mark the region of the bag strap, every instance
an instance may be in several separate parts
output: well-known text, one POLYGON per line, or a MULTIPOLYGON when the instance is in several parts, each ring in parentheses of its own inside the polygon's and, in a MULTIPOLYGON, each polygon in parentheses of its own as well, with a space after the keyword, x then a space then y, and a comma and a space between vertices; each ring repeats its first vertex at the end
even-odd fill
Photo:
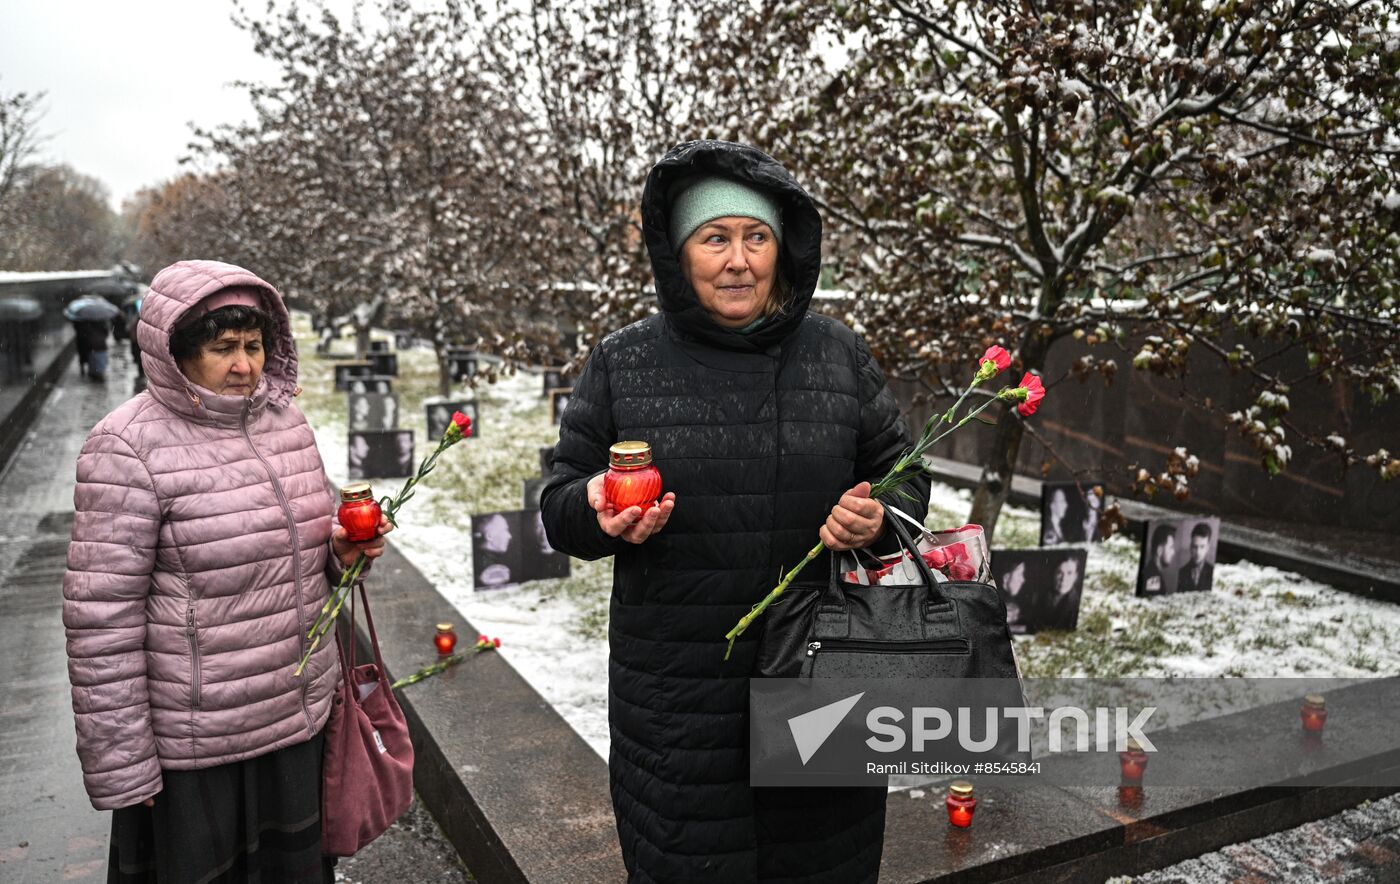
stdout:
MULTIPOLYGON (((931 601, 946 602, 945 598, 938 588, 939 582, 918 550, 917 546, 907 530, 898 518, 890 518, 886 516, 885 525, 894 531, 903 548, 908 551, 930 593, 931 601)), ((823 611, 831 613, 840 612, 843 617, 846 605, 839 574, 834 565, 832 575, 824 592, 818 614, 818 618, 822 616, 823 611)), ((906 514, 880 501, 887 514, 892 511, 912 521, 906 514)))
MULTIPOLYGON (((375 662, 382 678, 386 673, 380 649, 364 582, 358 580, 356 585, 365 613, 365 617, 368 628, 370 642, 375 662)), ((351 602, 351 623, 352 649, 351 663, 353 667, 354 659, 353 654, 355 630, 355 601, 354 592, 352 589, 351 602)))

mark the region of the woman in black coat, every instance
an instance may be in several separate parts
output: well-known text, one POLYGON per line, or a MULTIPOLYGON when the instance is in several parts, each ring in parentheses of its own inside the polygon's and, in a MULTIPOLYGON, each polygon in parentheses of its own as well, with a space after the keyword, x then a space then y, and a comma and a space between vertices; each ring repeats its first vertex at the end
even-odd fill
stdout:
MULTIPOLYGON (((542 513, 551 546, 583 559, 615 556, 609 635, 610 780, 623 858, 633 883, 777 881, 842 884, 876 880, 883 841, 885 789, 754 789, 748 785, 748 691, 761 629, 746 632, 725 662, 725 634, 810 547, 816 532, 831 550, 867 547, 883 537, 883 510, 869 495, 869 482, 882 476, 911 440, 882 374, 863 341, 839 321, 807 310, 820 274, 821 220, 810 198, 775 160, 747 145, 709 141, 680 144, 654 167, 645 186, 641 216, 662 312, 606 336, 590 356, 563 417, 551 478, 542 495, 542 513), (649 442, 667 492, 658 507, 613 512, 601 495, 610 445, 623 439, 649 442)), ((917 479, 905 487, 919 500, 918 519, 927 507, 928 482, 917 479)), ((831 563, 824 555, 803 574, 824 581, 831 563)))

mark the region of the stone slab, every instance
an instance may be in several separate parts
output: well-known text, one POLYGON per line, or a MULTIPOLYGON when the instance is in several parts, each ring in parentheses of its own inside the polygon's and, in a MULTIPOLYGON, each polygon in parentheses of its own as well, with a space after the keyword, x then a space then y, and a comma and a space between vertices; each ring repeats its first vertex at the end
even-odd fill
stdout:
MULTIPOLYGON (((609 794, 606 764, 498 652, 474 655, 441 675, 401 688, 399 697, 413 732, 417 757, 414 782, 423 800, 476 878, 482 881, 587 884, 625 880, 609 794)), ((461 646, 471 644, 478 633, 393 546, 376 562, 368 580, 384 665, 393 678, 403 677, 437 660, 432 641, 436 622, 454 622, 461 646)), ((362 622, 358 632, 363 654, 366 635, 362 622)))

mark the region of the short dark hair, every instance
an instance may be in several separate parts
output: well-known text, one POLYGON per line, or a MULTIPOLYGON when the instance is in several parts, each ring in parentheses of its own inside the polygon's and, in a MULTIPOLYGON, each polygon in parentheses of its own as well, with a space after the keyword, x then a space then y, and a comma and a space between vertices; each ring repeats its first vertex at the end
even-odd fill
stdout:
POLYGON ((171 355, 179 362, 195 357, 203 347, 217 339, 227 330, 248 331, 256 330, 261 333, 264 351, 272 352, 274 343, 272 318, 264 311, 247 306, 234 304, 214 310, 187 325, 179 327, 172 333, 169 344, 171 355))
POLYGON ((1208 523, 1204 522, 1199 522, 1193 528, 1191 534, 1192 538, 1203 537, 1207 539, 1211 538, 1212 534, 1208 523))
POLYGON ((1164 545, 1166 541, 1174 536, 1175 532, 1175 527, 1168 525, 1160 525, 1155 530, 1152 537, 1152 546, 1154 550, 1164 545))

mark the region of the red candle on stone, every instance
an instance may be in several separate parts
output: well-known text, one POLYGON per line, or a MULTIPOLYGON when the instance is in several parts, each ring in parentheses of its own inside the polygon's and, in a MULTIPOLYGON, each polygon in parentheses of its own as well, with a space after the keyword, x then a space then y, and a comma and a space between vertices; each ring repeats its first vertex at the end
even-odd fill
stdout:
POLYGON ((651 448, 647 442, 625 441, 612 445, 610 449, 610 467, 604 478, 604 492, 607 502, 611 504, 615 512, 619 513, 632 506, 640 506, 644 513, 653 506, 661 494, 661 475, 652 462, 651 448))
POLYGON ((436 627, 434 642, 439 654, 445 656, 453 653, 457 639, 451 623, 439 623, 436 627))
POLYGON ((1148 760, 1148 756, 1136 739, 1129 738, 1127 742, 1127 751, 1119 752, 1122 776, 1125 781, 1136 782, 1141 782, 1148 760))
POLYGON ((977 802, 973 794, 973 786, 969 782, 959 780, 950 784, 949 793, 945 800, 950 824, 955 827, 964 828, 970 827, 977 802))
POLYGON ((1304 696, 1304 701, 1300 710, 1303 729, 1310 732, 1319 733, 1323 731, 1327 716, 1327 711, 1325 707, 1325 698, 1319 694, 1309 694, 1304 696))
POLYGON ((362 542, 374 539, 377 535, 382 513, 379 503, 373 499, 371 486, 367 483, 352 483, 341 488, 341 503, 338 510, 337 518, 348 539, 354 542, 362 542))

